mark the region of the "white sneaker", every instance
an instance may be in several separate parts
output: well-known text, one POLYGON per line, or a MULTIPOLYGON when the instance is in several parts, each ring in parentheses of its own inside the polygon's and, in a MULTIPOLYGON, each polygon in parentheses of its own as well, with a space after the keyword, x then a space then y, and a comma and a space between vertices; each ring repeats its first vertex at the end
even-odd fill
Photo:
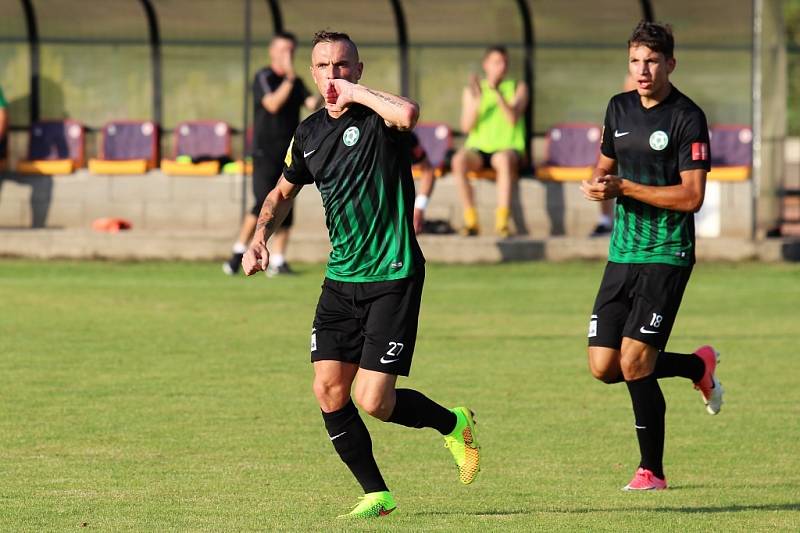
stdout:
POLYGON ((703 360, 705 365, 705 371, 703 376, 699 381, 694 384, 695 388, 700 391, 708 413, 714 415, 719 413, 723 402, 722 398, 724 391, 719 381, 716 377, 715 372, 720 356, 719 352, 709 345, 704 345, 693 352, 703 360))
POLYGON ((716 378, 714 375, 712 379, 714 386, 711 390, 711 395, 707 398, 704 397, 707 412, 711 415, 715 415, 720 412, 723 399, 724 390, 720 382, 716 378))
POLYGON ((288 263, 285 262, 279 266, 273 266, 273 264, 269 264, 265 272, 266 276, 271 278, 282 275, 289 275, 294 274, 294 271, 289 267, 288 263))

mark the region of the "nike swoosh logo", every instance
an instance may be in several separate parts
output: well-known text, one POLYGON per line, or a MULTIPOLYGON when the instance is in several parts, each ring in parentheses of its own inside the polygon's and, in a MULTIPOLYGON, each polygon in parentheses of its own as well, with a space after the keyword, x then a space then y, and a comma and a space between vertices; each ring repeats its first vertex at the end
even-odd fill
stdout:
POLYGON ((329 437, 331 441, 332 441, 346 434, 346 431, 331 437, 329 437))
POLYGON ((620 132, 617 130, 615 130, 614 135, 615 139, 616 138, 622 137, 629 134, 630 132, 631 131, 625 132, 620 132))
POLYGON ((313 154, 315 151, 316 153, 316 149, 315 149, 308 152, 305 152, 304 150, 304 158, 306 158, 313 154))
POLYGON ((646 426, 641 426, 635 425, 634 427, 637 429, 646 429, 646 426))
POLYGON ((644 334, 654 334, 658 333, 658 331, 650 330, 643 328, 645 327, 640 327, 640 332, 644 334))
POLYGON ((387 364, 399 361, 399 358, 389 359, 384 356, 380 358, 380 362, 384 364, 387 364))

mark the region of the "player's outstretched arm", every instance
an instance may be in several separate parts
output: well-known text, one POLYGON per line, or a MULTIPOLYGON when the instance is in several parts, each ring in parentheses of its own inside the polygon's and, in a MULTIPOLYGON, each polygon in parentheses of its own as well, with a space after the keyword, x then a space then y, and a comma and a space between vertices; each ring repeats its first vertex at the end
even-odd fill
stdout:
POLYGON ((326 107, 333 111, 341 111, 351 104, 356 103, 369 107, 381 116, 389 127, 401 130, 410 130, 415 126, 419 115, 419 105, 413 100, 389 93, 368 88, 362 85, 352 83, 343 79, 331 79, 329 83, 326 99, 326 107))
POLYGON ((290 183, 282 175, 276 186, 268 194, 262 206, 257 222, 256 228, 249 247, 242 260, 243 271, 248 276, 261 270, 265 271, 269 263, 269 253, 267 247, 267 242, 270 237, 281 224, 291 208, 291 201, 303 186, 290 183))

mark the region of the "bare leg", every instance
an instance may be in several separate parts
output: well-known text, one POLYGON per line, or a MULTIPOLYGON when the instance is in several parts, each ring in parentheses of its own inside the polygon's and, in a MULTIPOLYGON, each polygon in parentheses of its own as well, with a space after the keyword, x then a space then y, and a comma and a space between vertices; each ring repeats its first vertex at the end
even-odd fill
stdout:
POLYGON ((360 484, 366 494, 388 490, 373 455, 371 438, 368 430, 350 397, 352 384, 358 370, 358 365, 336 361, 318 361, 314 363, 315 374, 313 388, 316 397, 322 411, 322 415, 329 438, 339 456, 360 484))
POLYGON ((320 407, 325 412, 331 412, 340 409, 349 401, 352 384, 358 370, 358 365, 330 360, 322 360, 313 363, 315 373, 313 385, 313 391, 320 407))
POLYGON ((480 170, 482 165, 481 157, 473 151, 461 149, 453 156, 451 164, 453 176, 458 186, 459 194, 464 210, 475 207, 472 185, 467 177, 467 172, 480 170))
POLYGON ((257 217, 251 213, 248 213, 245 217, 242 223, 239 234, 237 242, 243 244, 248 245, 253 235, 257 221, 257 217))
POLYGON ((510 214, 511 195, 512 185, 516 177, 518 166, 518 155, 512 150, 503 150, 493 154, 491 160, 491 164, 494 169, 496 174, 497 202, 495 224, 495 231, 499 236, 506 237, 511 233, 508 226, 510 214))
POLYGON ((491 164, 496 173, 497 197, 497 208, 502 208, 509 209, 511 202, 511 192, 513 180, 516 179, 518 172, 519 159, 517 153, 512 150, 506 150, 497 152, 492 155, 491 164))
POLYGON ((618 383, 624 381, 620 364, 621 355, 620 350, 613 348, 590 346, 588 349, 588 360, 591 373, 597 379, 609 384, 618 383))
POLYGON ((472 151, 461 149, 453 157, 451 165, 454 178, 457 184, 463 210, 464 226, 464 232, 469 235, 477 235, 479 226, 478 217, 473 194, 473 188, 467 177, 467 172, 481 169, 482 161, 480 155, 472 151))
POLYGON ((285 255, 288 246, 290 231, 288 228, 279 228, 273 235, 270 240, 270 254, 276 254, 285 255))

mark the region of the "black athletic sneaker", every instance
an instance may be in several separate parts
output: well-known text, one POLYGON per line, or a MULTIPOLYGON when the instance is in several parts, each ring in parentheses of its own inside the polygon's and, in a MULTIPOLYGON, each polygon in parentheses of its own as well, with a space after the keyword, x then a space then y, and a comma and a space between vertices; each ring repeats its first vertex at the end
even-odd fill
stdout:
POLYGON ((243 254, 234 253, 229 260, 222 264, 222 269, 224 273, 231 276, 236 275, 239 271, 242 262, 243 254))
POLYGON ((267 266, 266 275, 268 277, 274 277, 282 275, 291 275, 296 273, 290 268, 288 263, 284 262, 281 266, 275 267, 271 264, 267 266))
POLYGON ((599 237, 609 235, 612 231, 612 226, 600 223, 595 227, 593 231, 590 235, 590 237, 599 237))

